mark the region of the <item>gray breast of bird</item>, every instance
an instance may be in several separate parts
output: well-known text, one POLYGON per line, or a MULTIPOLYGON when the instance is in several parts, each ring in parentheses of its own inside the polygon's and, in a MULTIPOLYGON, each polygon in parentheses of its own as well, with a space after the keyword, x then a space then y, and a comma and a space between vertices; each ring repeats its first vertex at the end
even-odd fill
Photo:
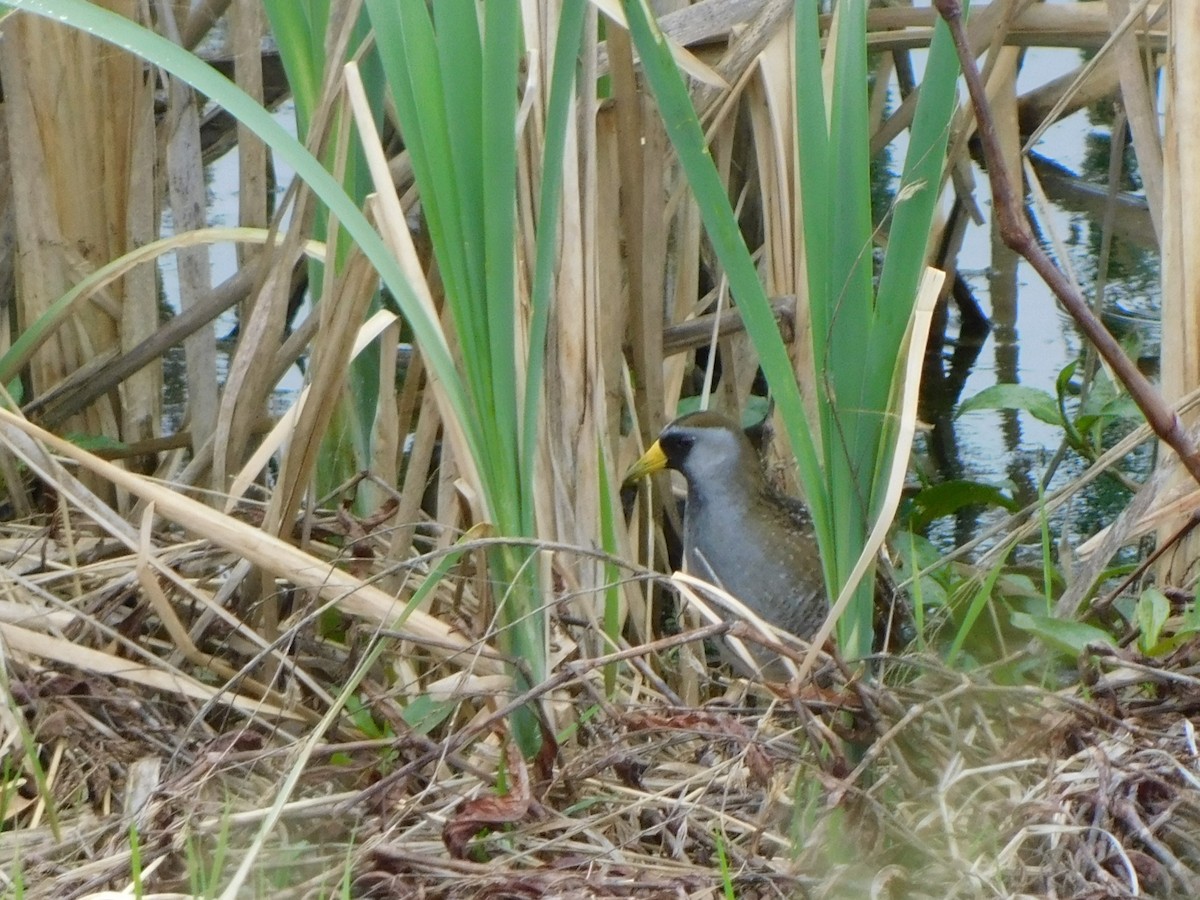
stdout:
POLYGON ((773 625, 805 638, 812 636, 824 618, 827 608, 821 561, 810 516, 803 504, 772 489, 764 477, 758 457, 742 430, 725 418, 709 411, 687 415, 666 426, 658 441, 668 465, 682 472, 688 484, 684 534, 685 560, 689 571, 724 588, 773 625))
POLYGON ((770 623, 802 638, 811 638, 824 619, 827 609, 821 561, 810 517, 798 501, 768 492, 748 511, 738 498, 689 489, 685 518, 684 551, 688 571, 725 589, 770 623))

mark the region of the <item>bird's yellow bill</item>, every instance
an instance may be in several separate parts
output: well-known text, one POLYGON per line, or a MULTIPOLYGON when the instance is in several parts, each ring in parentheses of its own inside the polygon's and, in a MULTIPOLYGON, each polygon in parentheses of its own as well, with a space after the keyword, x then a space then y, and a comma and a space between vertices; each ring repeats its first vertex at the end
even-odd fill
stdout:
POLYGON ((663 470, 667 465, 667 458, 659 442, 655 441, 642 457, 627 471, 623 484, 628 485, 652 473, 663 470))

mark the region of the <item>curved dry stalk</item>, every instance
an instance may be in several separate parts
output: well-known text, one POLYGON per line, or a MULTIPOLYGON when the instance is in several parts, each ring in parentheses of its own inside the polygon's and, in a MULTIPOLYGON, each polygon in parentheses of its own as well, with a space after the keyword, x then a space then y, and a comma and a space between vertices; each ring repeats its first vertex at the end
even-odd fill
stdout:
MULTIPOLYGON (((343 611, 387 626, 402 621, 415 640, 428 639, 432 653, 455 665, 468 666, 483 674, 499 674, 501 665, 485 648, 421 610, 407 609, 403 601, 366 582, 352 576, 272 535, 140 476, 124 470, 49 433, 8 411, 0 409, 0 438, 21 456, 10 437, 13 429, 87 469, 113 485, 145 501, 155 503, 160 514, 187 529, 248 560, 273 575, 314 592, 343 611)), ((136 549, 137 532, 125 524, 122 537, 136 549)))

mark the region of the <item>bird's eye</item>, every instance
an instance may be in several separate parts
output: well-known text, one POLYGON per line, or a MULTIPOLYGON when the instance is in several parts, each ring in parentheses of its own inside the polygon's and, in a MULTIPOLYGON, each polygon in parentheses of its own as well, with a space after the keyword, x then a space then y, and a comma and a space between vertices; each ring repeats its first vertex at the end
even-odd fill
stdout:
POLYGON ((691 448, 695 442, 695 436, 687 433, 683 433, 673 436, 673 442, 678 450, 685 451, 691 448))

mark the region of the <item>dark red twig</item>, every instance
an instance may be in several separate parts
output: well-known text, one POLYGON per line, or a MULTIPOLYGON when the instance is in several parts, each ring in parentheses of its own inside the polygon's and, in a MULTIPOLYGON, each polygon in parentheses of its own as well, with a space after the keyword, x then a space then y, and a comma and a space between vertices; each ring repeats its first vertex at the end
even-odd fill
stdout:
POLYGON ((1191 476, 1200 484, 1200 455, 1179 418, 1156 389, 1141 373, 1086 303, 1085 299, 1037 242, 1026 215, 1024 205, 1018 200, 1004 162, 985 90, 964 30, 961 0, 933 0, 934 5, 949 27, 973 104, 993 197, 994 212, 1004 243, 1029 262, 1045 281, 1088 339, 1119 378, 1157 436, 1174 450, 1191 476))

